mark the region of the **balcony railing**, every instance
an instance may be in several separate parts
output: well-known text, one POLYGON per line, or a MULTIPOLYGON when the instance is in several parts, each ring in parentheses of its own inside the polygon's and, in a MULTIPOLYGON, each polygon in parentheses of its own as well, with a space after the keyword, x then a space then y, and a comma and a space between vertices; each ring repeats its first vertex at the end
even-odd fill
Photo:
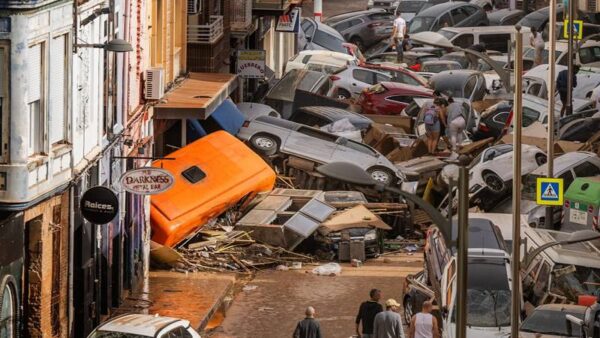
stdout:
POLYGON ((203 25, 188 25, 187 30, 187 43, 208 44, 213 44, 219 40, 223 35, 223 16, 210 16, 210 23, 203 25))
POLYGON ((237 0, 235 1, 230 1, 230 12, 231 16, 230 25, 232 31, 236 32, 240 32, 247 31, 252 24, 252 0, 237 0))

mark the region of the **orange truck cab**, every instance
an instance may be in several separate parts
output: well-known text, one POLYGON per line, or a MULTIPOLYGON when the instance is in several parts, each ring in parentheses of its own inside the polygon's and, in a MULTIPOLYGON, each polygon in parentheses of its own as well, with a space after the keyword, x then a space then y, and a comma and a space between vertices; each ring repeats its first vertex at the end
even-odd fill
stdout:
POLYGON ((171 189, 151 197, 151 213, 152 241, 170 247, 177 245, 208 222, 239 202, 243 199, 247 201, 258 193, 272 190, 276 179, 276 174, 262 159, 237 138, 224 131, 216 131, 170 154, 174 160, 159 160, 154 162, 153 166, 168 170, 175 178, 175 183, 171 189))

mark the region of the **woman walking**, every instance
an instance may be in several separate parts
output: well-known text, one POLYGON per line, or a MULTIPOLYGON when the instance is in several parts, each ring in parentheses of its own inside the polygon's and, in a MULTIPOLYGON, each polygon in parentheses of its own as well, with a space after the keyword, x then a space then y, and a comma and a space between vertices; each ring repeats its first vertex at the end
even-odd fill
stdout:
POLYGON ((446 110, 447 118, 448 135, 451 148, 452 152, 457 152, 459 147, 463 140, 463 133, 466 127, 466 120, 464 114, 464 110, 461 104, 454 102, 453 98, 449 96, 448 101, 448 105, 446 110))
POLYGON ((534 64, 535 66, 543 64, 542 55, 545 47, 545 43, 543 39, 541 32, 537 32, 536 28, 532 27, 531 30, 530 44, 534 49, 534 64))
POLYGON ((439 115, 436 103, 438 99, 434 99, 434 104, 426 108, 424 116, 424 120, 426 135, 426 142, 428 153, 433 155, 437 152, 437 148, 440 135, 440 122, 439 115))

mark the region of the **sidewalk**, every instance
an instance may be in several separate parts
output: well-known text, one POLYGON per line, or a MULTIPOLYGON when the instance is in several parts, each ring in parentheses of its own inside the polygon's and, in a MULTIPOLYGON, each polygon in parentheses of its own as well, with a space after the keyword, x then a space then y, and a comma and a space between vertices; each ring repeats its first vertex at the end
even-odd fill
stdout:
POLYGON ((152 271, 150 273, 148 285, 143 292, 129 296, 125 302, 117 311, 115 315, 126 313, 147 313, 179 318, 189 320, 192 326, 200 331, 206 327, 211 319, 220 309, 224 299, 231 293, 235 280, 235 274, 191 273, 187 274, 167 271, 152 271))

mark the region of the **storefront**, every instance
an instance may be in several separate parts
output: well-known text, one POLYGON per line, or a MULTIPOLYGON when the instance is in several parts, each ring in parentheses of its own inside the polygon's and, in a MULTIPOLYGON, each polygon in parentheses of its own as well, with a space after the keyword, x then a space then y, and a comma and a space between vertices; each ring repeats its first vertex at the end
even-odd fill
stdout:
POLYGON ((0 215, 3 219, 0 223, 0 243, 2 243, 2 250, 0 250, 0 337, 7 338, 17 338, 22 323, 18 320, 21 316, 20 309, 22 305, 21 300, 21 280, 23 268, 23 248, 24 244, 23 212, 0 215))

